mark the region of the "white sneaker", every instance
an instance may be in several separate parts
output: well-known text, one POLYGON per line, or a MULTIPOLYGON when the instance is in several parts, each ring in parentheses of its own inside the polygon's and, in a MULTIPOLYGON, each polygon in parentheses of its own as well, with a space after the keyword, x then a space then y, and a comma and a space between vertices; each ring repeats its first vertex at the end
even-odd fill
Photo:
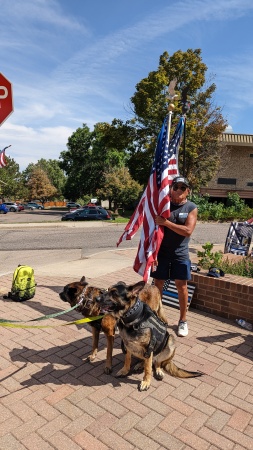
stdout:
POLYGON ((187 336, 188 334, 188 326, 186 320, 185 322, 183 321, 179 321, 178 328, 178 336, 183 337, 187 336))

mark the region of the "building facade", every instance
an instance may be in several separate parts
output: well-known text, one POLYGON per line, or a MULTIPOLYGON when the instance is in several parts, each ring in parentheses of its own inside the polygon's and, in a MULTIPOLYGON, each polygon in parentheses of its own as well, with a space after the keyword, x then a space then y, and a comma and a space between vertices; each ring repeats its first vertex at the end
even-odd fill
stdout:
POLYGON ((237 192, 240 198, 244 199, 249 206, 253 208, 253 135, 227 133, 223 133, 221 139, 225 146, 224 154, 218 171, 210 181, 206 187, 202 187, 200 191, 201 194, 208 194, 212 199, 219 200, 225 200, 229 192, 237 192))

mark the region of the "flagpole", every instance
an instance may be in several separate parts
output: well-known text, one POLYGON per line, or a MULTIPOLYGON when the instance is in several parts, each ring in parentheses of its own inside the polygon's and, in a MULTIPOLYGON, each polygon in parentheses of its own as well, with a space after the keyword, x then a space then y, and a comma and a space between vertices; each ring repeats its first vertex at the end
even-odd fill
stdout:
POLYGON ((173 103, 173 101, 177 99, 179 95, 175 94, 175 90, 174 90, 176 85, 177 79, 175 78, 169 83, 168 90, 168 97, 170 102, 168 106, 168 112, 169 110, 168 119, 168 126, 167 130, 168 130, 167 136, 168 140, 168 146, 170 142, 171 121, 172 119, 172 114, 175 108, 175 106, 173 103))
POLYGON ((182 92, 182 114, 184 118, 184 131, 183 150, 183 176, 186 176, 186 115, 187 113, 190 109, 190 102, 187 101, 187 99, 188 87, 185 87, 182 92))

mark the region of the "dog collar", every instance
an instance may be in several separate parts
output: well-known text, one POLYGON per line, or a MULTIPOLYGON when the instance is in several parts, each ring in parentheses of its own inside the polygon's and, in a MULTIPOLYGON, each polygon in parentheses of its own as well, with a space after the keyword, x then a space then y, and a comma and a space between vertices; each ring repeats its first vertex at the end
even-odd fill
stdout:
POLYGON ((121 320, 123 323, 124 324, 128 324, 132 322, 133 322, 140 317, 143 311, 143 302, 141 302, 139 298, 138 298, 134 306, 127 311, 121 319, 121 320))

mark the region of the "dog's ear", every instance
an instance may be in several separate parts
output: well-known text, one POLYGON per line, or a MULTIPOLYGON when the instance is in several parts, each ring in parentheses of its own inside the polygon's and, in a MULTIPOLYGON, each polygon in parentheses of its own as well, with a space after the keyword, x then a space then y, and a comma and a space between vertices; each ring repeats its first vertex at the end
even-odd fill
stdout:
MULTIPOLYGON (((80 283, 84 284, 86 281, 85 275, 84 277, 83 275, 80 281, 80 283)), ((88 284, 87 282, 86 284, 88 284)))
POLYGON ((143 289, 146 284, 144 281, 141 281, 133 285, 128 286, 128 291, 130 291, 135 295, 136 295, 143 289))

